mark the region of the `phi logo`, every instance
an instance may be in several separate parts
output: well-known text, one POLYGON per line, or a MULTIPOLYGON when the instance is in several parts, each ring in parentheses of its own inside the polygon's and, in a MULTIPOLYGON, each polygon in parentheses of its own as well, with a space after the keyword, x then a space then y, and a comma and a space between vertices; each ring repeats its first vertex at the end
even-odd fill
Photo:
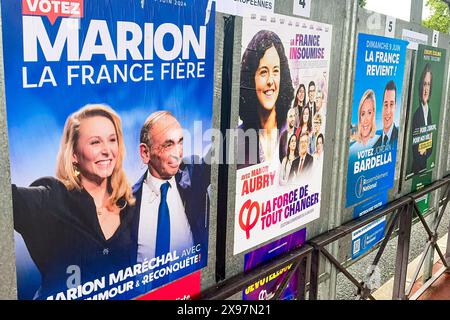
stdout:
POLYGON ((83 4, 84 0, 22 0, 22 15, 29 15, 46 16, 53 25, 55 21, 59 17, 83 18, 83 4))
POLYGON ((247 200, 242 206, 239 215, 239 225, 246 234, 246 238, 249 239, 250 237, 250 232, 256 225, 259 219, 260 215, 260 207, 258 202, 252 202, 251 200, 247 200))

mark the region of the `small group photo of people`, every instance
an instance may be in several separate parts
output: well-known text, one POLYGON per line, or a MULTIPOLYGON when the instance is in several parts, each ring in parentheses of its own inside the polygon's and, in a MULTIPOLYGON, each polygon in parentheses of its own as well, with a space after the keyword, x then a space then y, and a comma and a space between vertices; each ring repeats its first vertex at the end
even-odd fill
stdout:
POLYGON ((325 107, 323 102, 324 94, 316 85, 315 81, 310 81, 307 86, 308 99, 306 99, 305 90, 305 85, 301 82, 298 87, 291 107, 288 111, 286 121, 286 125, 280 136, 279 153, 279 158, 281 163, 280 172, 280 184, 284 185, 293 182, 299 178, 308 174, 314 166, 318 168, 322 168, 325 124, 325 107))

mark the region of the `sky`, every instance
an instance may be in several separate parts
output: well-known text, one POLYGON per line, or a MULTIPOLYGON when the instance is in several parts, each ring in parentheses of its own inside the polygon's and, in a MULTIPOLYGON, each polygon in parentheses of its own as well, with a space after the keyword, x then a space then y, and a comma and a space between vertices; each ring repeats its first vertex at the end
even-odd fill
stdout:
MULTIPOLYGON (((377 12, 392 16, 409 22, 410 18, 411 0, 367 0, 366 9, 377 12)), ((425 19, 429 16, 430 13, 428 7, 425 6, 426 0, 424 0, 424 5, 422 18, 425 19)))

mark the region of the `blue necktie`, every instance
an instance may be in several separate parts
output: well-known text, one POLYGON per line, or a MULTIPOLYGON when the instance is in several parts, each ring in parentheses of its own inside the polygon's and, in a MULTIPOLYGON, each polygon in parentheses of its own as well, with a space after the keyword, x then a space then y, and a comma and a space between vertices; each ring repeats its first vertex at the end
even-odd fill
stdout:
POLYGON ((160 188, 161 194, 161 199, 158 211, 158 215, 157 236, 156 244, 155 257, 161 256, 168 253, 170 249, 170 222, 169 209, 167 203, 167 193, 170 186, 169 182, 165 182, 167 183, 162 184, 160 188))
MULTIPOLYGON (((157 234, 156 240, 155 257, 160 257, 166 254, 170 251, 170 222, 169 209, 167 203, 167 193, 170 185, 167 181, 166 183, 162 184, 160 188, 161 199, 158 211, 157 234)), ((169 278, 167 275, 166 277, 162 277, 153 280, 147 290, 157 288, 169 282, 169 278)), ((163 269, 166 266, 162 264, 155 270, 163 269)))

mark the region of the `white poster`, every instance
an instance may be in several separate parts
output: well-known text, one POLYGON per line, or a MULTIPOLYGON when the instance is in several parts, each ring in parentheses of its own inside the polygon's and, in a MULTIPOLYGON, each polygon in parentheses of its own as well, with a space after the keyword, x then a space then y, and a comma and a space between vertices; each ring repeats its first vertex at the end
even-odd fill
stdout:
MULTIPOLYGON (((254 13, 264 13, 269 14, 274 12, 274 6, 275 0, 215 0, 216 3, 216 11, 221 12, 227 14, 239 16, 248 16, 254 13)), ((214 0, 210 0, 210 2, 214 1, 214 0)))
POLYGON ((311 13, 311 4, 312 0, 294 0, 293 3, 293 13, 296 15, 309 18, 311 13))
POLYGON ((328 91, 328 80, 331 51, 332 27, 326 24, 279 15, 244 18, 243 23, 239 118, 239 127, 246 136, 238 138, 238 159, 236 184, 234 254, 248 250, 295 229, 318 218, 320 214, 320 195, 322 183, 323 154, 327 147, 325 132, 328 91))
POLYGON ((418 44, 422 44, 427 45, 428 41, 428 35, 421 33, 415 32, 407 29, 403 29, 402 34, 402 39, 408 41, 409 41, 408 49, 416 50, 417 52, 418 48, 418 44))

